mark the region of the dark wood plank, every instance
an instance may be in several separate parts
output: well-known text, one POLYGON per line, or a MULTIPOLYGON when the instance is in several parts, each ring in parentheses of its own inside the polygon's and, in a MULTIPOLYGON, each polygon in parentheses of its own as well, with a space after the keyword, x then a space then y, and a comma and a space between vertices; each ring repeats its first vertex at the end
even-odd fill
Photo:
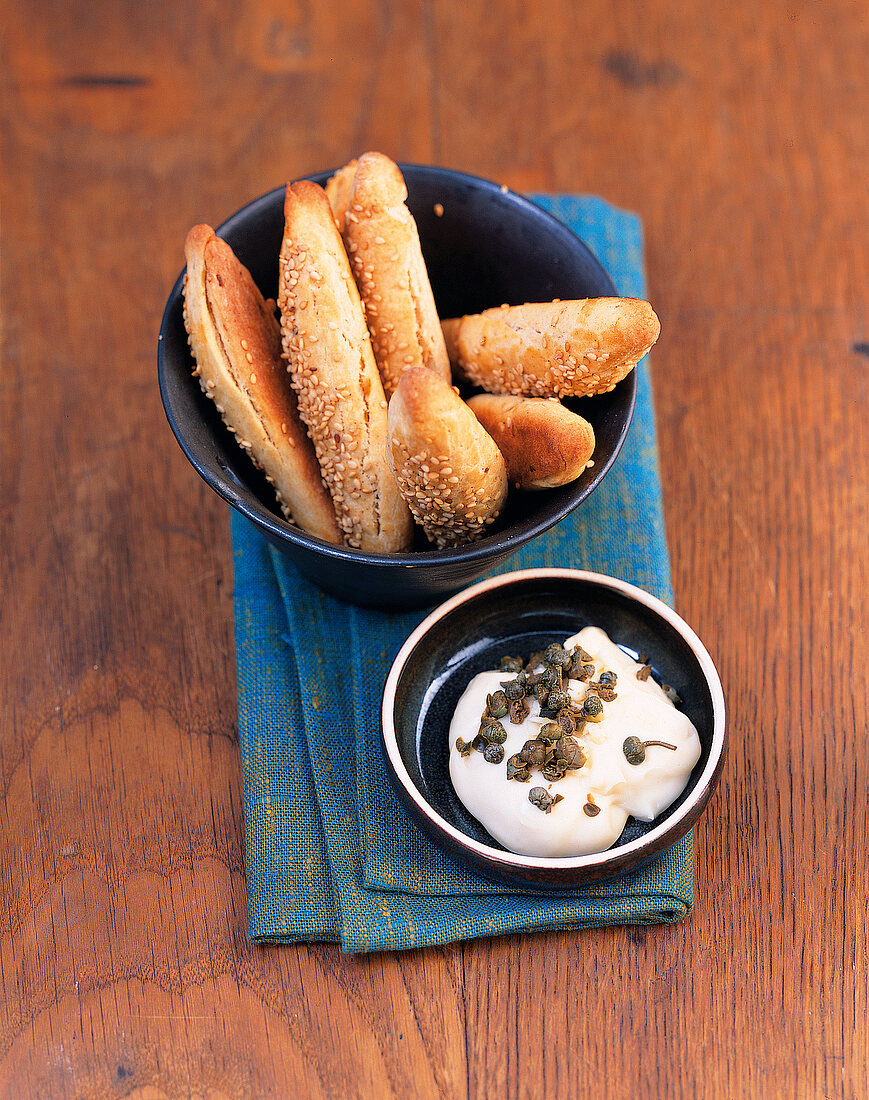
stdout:
POLYGON ((3 3, 0 211, 3 430, 0 434, 1 691, 0 1094, 11 1096, 487 1096, 857 1097, 867 1094, 867 636, 867 254, 866 124, 868 22, 862 4, 737 3, 715 9, 687 2, 490 5, 229 3, 69 6, 3 3), (288 178, 335 165, 366 148, 469 170, 526 190, 594 191, 643 215, 651 295, 664 327, 653 358, 666 512, 678 606, 718 658, 729 699, 733 750, 720 791, 698 829, 697 912, 682 926, 496 939, 395 956, 349 959, 331 944, 259 949, 247 942, 232 634, 231 561, 226 511, 189 469, 163 421, 154 370, 157 325, 191 223, 220 221, 239 205, 288 178))

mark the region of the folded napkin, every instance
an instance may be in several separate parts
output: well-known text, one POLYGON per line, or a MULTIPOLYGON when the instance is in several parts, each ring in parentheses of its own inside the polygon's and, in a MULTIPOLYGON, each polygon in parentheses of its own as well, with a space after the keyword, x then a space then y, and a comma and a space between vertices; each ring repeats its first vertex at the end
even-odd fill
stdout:
MULTIPOLYGON (((232 513, 239 736, 243 764, 249 933, 254 941, 337 940, 348 953, 409 948, 487 935, 627 923, 654 923, 682 919, 693 907, 693 839, 691 833, 640 872, 559 895, 505 887, 474 874, 432 844, 407 816, 390 788, 379 743, 379 709, 383 685, 395 653, 426 612, 394 613, 355 608, 326 595, 300 576, 242 517, 232 513)), ((584 567, 631 581, 669 602, 672 598, 663 523, 651 389, 647 361, 638 366, 638 399, 631 430, 616 464, 597 491, 568 518, 492 572, 540 566, 584 567)), ((595 252, 624 296, 645 297, 640 221, 634 216, 592 197, 536 196, 536 201, 573 229, 595 252)))

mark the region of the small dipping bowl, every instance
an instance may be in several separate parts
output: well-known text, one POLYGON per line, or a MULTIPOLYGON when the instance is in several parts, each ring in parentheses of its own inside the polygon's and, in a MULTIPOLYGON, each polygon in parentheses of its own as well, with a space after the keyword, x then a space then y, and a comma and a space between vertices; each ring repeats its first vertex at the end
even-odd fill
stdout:
POLYGON ((412 632, 395 659, 386 682, 382 706, 382 737, 387 767, 395 789, 410 815, 436 843, 483 876, 513 885, 562 889, 612 878, 638 868, 682 838, 699 818, 719 780, 725 757, 725 703, 720 679, 708 651, 691 628, 665 603, 635 586, 601 574, 567 569, 531 569, 502 575, 476 584, 443 603, 412 632), (449 774, 449 726, 456 704, 474 675, 498 667, 504 654, 527 657, 554 641, 562 642, 586 626, 600 626, 628 655, 648 654, 654 678, 673 687, 681 698, 680 708, 696 726, 703 751, 680 797, 651 823, 631 818, 614 846, 600 853, 558 858, 517 855, 505 850, 464 807, 453 790, 449 774))

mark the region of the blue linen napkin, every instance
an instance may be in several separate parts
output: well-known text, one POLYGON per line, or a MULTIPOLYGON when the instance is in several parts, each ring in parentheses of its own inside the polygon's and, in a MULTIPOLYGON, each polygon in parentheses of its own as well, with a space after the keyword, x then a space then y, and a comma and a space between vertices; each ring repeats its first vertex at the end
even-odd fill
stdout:
MULTIPOLYGON (((559 895, 510 888, 479 877, 436 847, 408 818, 389 785, 379 745, 379 706, 383 685, 394 655, 426 611, 399 613, 352 608, 313 587, 246 521, 233 511, 236 650, 238 674, 239 736, 243 765, 249 934, 254 941, 339 940, 346 952, 401 949, 501 933, 680 920, 693 908, 693 837, 691 833, 641 871, 559 895)), ((539 566, 581 567, 619 576, 672 603, 648 362, 639 364, 637 405, 630 432, 617 462, 596 492, 568 518, 492 572, 539 566)), ((645 297, 641 224, 635 216, 592 197, 540 195, 534 198, 587 242, 625 296, 645 297)))

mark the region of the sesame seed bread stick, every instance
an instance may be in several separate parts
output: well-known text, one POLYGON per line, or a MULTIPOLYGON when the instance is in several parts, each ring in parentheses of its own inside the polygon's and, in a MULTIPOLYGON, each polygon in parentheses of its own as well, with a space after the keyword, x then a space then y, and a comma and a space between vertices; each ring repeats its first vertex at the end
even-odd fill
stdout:
POLYGON ((358 161, 353 159, 334 174, 326 183, 325 190, 330 203, 339 233, 343 233, 344 228, 346 211, 352 188, 358 161))
POLYGON ((492 439, 449 383, 426 367, 413 367, 403 375, 389 405, 389 452, 396 478, 415 519, 422 527, 428 539, 439 548, 460 545, 480 538, 497 517, 506 499, 508 484, 504 459, 492 439))
POLYGON ((363 310, 346 253, 324 190, 311 181, 301 180, 287 187, 285 203, 285 228, 279 263, 280 272, 279 291, 283 345, 293 385, 298 397, 300 415, 307 426, 347 545, 370 552, 395 553, 409 548, 412 540, 412 519, 386 460, 387 403, 371 347, 363 310))
POLYGON ((542 489, 558 487, 576 479, 586 467, 593 453, 595 441, 593 428, 584 418, 568 409, 556 399, 530 398, 499 394, 478 394, 467 401, 469 407, 493 439, 504 457, 510 483, 524 489, 542 489))
POLYGON ((377 152, 368 152, 358 158, 344 218, 343 238, 364 307, 374 353, 387 398, 391 397, 403 373, 411 366, 424 365, 451 381, 451 369, 415 221, 406 204, 407 188, 401 171, 391 159, 377 152))
POLYGON ((287 379, 281 352, 281 337, 273 302, 266 302, 247 269, 238 260, 228 244, 216 236, 211 226, 197 225, 188 232, 185 245, 187 268, 184 283, 184 319, 202 390, 216 405, 230 431, 271 483, 284 514, 306 532, 333 543, 342 541, 334 509, 322 480, 314 448, 298 415, 296 398, 287 379))
POLYGON ((458 375, 487 391, 537 397, 583 396, 608 392, 628 373, 657 340, 661 324, 648 302, 626 298, 601 298, 499 307, 473 315, 443 321, 442 326, 451 360, 458 375))

